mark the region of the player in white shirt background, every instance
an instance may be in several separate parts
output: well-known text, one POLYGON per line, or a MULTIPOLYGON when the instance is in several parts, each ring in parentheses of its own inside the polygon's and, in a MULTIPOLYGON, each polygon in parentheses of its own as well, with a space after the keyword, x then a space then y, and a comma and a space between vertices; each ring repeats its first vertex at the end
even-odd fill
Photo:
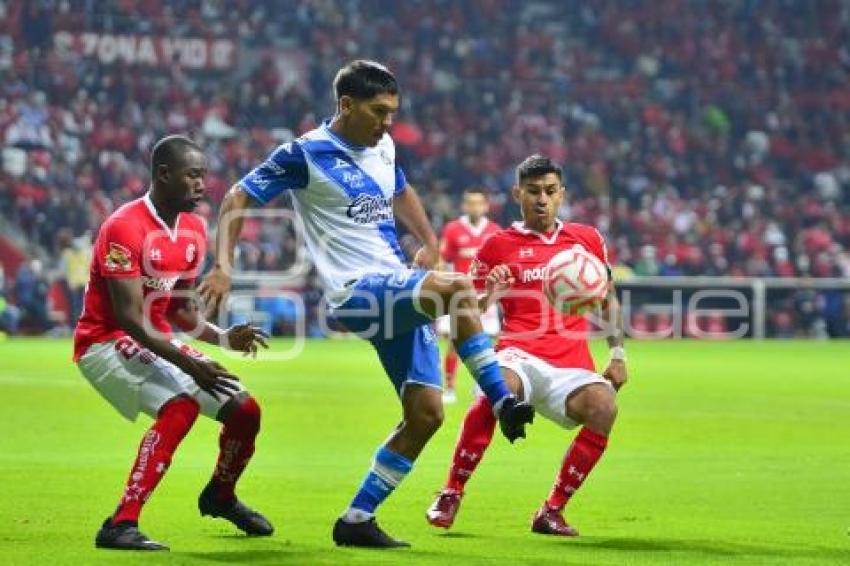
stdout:
POLYGON ((388 131, 399 106, 399 87, 393 74, 377 62, 358 60, 345 65, 337 74, 333 86, 337 104, 335 116, 294 141, 281 146, 230 189, 220 208, 215 265, 199 289, 209 309, 216 309, 230 289, 234 245, 240 233, 245 211, 251 204, 265 205, 283 192, 288 192, 303 226, 308 249, 319 273, 331 315, 348 329, 371 342, 402 403, 402 421, 376 453, 371 468, 345 513, 334 523, 333 538, 337 545, 376 547, 409 546, 383 532, 374 520, 375 511, 409 472, 416 458, 443 421, 439 353, 431 322, 447 312, 456 319, 456 350, 492 404, 505 436, 511 441, 524 436, 524 425, 534 418, 531 406, 518 402, 506 387, 489 337, 482 330, 474 286, 468 276, 431 271, 439 257, 437 240, 418 197, 395 160, 395 148, 388 131), (398 242, 395 224, 396 216, 422 244, 409 268, 398 242))

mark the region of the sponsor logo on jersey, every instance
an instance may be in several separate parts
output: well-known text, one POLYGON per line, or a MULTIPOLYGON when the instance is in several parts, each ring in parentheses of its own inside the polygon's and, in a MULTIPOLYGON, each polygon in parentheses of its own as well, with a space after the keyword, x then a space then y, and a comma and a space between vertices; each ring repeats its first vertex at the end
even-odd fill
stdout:
POLYGON ((153 261, 161 261, 162 259, 162 252, 161 250, 157 248, 153 248, 150 252, 150 259, 153 261))
POLYGON ((360 194, 349 204, 346 215, 359 224, 367 224, 385 220, 391 220, 393 216, 391 199, 381 196, 360 194))
POLYGON ((196 247, 194 243, 190 243, 187 247, 185 253, 186 262, 191 263, 195 259, 196 251, 196 247))
POLYGON ((110 242, 108 246, 108 251, 105 257, 105 266, 108 271, 128 271, 132 270, 131 252, 125 247, 119 244, 112 242, 110 242))
POLYGON ((546 276, 548 272, 548 266, 538 266, 533 268, 523 270, 521 279, 523 283, 527 283, 532 281, 543 280, 546 276))
POLYGON ((143 282, 143 286, 159 291, 171 291, 176 283, 179 279, 179 277, 163 278, 155 278, 147 276, 142 276, 143 282))
POLYGON ((520 248, 519 252, 519 256, 521 259, 533 257, 534 253, 534 249, 529 247, 525 248, 520 248))
POLYGON ((355 170, 342 172, 340 176, 343 183, 347 186, 353 189, 362 189, 366 183, 364 173, 359 170, 355 170))

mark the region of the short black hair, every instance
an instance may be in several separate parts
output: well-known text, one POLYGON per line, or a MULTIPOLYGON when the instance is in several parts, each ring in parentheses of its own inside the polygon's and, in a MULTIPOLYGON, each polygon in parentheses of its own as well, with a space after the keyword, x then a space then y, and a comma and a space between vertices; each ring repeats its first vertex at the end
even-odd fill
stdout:
POLYGON ((462 195, 477 194, 482 194, 485 198, 489 198, 489 191, 485 187, 477 185, 473 185, 464 189, 462 195))
POLYGON ((156 142, 151 153, 151 175, 155 178, 157 167, 162 164, 172 166, 181 161, 187 150, 188 149, 193 149, 203 153, 203 151, 198 144, 186 136, 180 135, 169 135, 156 142))
POLYGON ((343 95, 360 100, 368 99, 382 93, 399 94, 399 89, 395 76, 383 65, 377 62, 368 60, 355 60, 342 67, 338 72, 333 82, 333 87, 337 102, 343 95))
POLYGON ((516 171, 517 181, 520 183, 526 179, 540 177, 547 174, 552 173, 556 174, 560 180, 563 178, 561 167, 550 158, 537 154, 533 154, 525 159, 517 166, 516 171))

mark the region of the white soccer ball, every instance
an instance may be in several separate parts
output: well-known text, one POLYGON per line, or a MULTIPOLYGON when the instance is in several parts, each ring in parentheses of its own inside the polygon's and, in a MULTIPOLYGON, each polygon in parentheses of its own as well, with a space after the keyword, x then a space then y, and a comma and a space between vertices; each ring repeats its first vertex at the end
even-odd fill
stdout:
POLYGON ((604 300, 607 295, 610 285, 607 268, 602 261, 579 244, 575 245, 553 256, 547 265, 544 273, 543 286, 544 293, 553 308, 567 314, 579 314, 597 308, 604 300))

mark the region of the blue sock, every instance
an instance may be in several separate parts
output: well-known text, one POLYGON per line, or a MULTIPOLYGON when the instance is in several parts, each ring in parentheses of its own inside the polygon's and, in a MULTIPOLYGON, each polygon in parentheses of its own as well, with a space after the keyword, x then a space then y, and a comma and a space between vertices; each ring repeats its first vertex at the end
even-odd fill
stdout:
POLYGON ((490 337, 482 332, 470 337, 455 349, 457 353, 472 374, 492 405, 496 407, 510 392, 506 385, 493 349, 490 337))
POLYGON ((413 462, 403 456, 392 451, 383 445, 376 453, 371 467, 357 493, 352 501, 348 510, 343 516, 344 520, 351 522, 361 522, 370 519, 374 514, 376 509, 393 491, 412 468, 413 462))

